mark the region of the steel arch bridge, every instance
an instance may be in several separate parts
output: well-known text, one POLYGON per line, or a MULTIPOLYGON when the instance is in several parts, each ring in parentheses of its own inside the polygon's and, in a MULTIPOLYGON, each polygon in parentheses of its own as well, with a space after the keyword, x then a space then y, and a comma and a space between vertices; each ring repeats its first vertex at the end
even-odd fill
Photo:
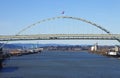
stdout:
POLYGON ((23 32, 32 27, 37 25, 38 24, 49 21, 59 19, 71 19, 81 21, 92 25, 93 26, 94 26, 108 34, 111 34, 110 31, 109 31, 101 26, 97 24, 82 18, 75 17, 69 16, 57 16, 59 17, 54 17, 41 20, 28 26, 17 33, 16 35, 19 35, 23 32))
POLYGON ((103 27, 95 23, 82 18, 69 16, 57 16, 59 17, 54 17, 41 20, 28 26, 20 31, 14 35, 8 35, 6 36, 0 35, 0 41, 5 41, 9 42, 9 41, 24 40, 53 40, 57 39, 55 40, 59 40, 68 39, 66 40, 71 39, 98 39, 103 40, 101 39, 106 40, 118 40, 116 41, 120 42, 120 34, 113 34, 109 31, 103 27), (99 29, 105 32, 107 34, 46 34, 32 35, 21 35, 21 33, 32 27, 33 27, 41 23, 53 20, 57 20, 55 19, 71 19, 80 21, 84 22, 88 24, 92 24, 90 25, 96 27, 99 29))

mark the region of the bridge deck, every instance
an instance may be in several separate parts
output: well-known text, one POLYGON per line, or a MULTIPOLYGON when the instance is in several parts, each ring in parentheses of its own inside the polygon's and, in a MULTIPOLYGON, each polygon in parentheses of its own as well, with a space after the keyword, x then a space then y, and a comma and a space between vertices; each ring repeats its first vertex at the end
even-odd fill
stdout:
POLYGON ((0 35, 0 41, 12 41, 27 40, 63 40, 76 39, 80 39, 87 40, 85 39, 92 40, 90 39, 103 40, 115 40, 115 38, 119 38, 120 40, 120 34, 111 34, 113 35, 105 34, 38 34, 34 35, 15 35, 17 36, 11 35, 0 35))

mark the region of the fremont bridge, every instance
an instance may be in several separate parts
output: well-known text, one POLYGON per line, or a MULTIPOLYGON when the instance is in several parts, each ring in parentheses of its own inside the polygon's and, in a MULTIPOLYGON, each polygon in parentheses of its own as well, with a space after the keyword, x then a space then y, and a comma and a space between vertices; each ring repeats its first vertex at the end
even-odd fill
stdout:
POLYGON ((26 27, 14 35, 0 35, 0 41, 13 41, 28 40, 72 40, 76 39, 81 40, 118 40, 116 41, 120 42, 120 34, 113 34, 102 26, 99 25, 95 23, 82 18, 69 16, 57 16, 59 17, 54 17, 41 20, 26 27), (53 20, 57 20, 55 19, 71 19, 81 21, 88 24, 92 24, 90 25, 96 27, 99 29, 105 32, 107 34, 43 34, 27 35, 21 35, 21 33, 32 27, 33 27, 41 23, 53 20))

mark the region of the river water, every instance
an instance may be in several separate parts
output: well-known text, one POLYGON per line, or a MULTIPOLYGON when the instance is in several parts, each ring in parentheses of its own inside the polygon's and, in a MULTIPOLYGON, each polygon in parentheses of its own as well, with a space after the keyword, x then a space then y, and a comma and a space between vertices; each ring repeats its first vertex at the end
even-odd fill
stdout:
POLYGON ((1 70, 0 71, 0 78, 120 78, 120 59, 107 57, 93 54, 91 54, 87 52, 42 52, 42 53, 27 55, 17 57, 13 57, 6 61, 5 60, 5 65, 3 69, 1 70))

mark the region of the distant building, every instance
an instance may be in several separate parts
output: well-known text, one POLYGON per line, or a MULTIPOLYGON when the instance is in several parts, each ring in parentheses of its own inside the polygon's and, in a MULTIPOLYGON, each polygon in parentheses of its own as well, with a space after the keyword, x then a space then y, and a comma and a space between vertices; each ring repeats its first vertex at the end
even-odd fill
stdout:
POLYGON ((115 51, 118 52, 119 50, 119 46, 116 45, 115 47, 115 51))
POLYGON ((91 47, 91 51, 97 51, 98 49, 98 43, 97 43, 91 47))
POLYGON ((74 51, 81 51, 81 48, 74 48, 74 51))

